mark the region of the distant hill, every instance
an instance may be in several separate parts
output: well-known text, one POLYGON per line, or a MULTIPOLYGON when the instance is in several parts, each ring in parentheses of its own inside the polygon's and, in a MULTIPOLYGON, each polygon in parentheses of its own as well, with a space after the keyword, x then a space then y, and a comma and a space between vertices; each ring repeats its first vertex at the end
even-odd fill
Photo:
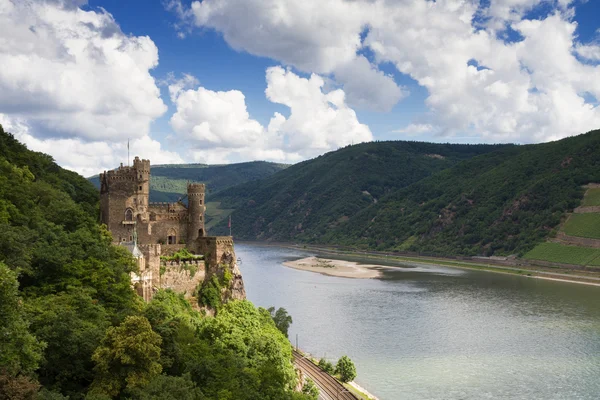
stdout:
MULTIPOLYGON (((267 177, 287 167, 289 165, 260 161, 223 165, 191 164, 151 165, 150 200, 160 202, 174 202, 187 192, 187 181, 206 183, 207 187, 207 198, 227 188, 244 183, 267 177)), ((99 175, 88 178, 96 187, 100 188, 99 175)))
MULTIPOLYGON (((347 147, 292 166, 268 178, 248 184, 239 185, 221 192, 214 196, 212 200, 221 202, 222 208, 235 209, 233 216, 235 236, 247 239, 287 241, 295 240, 320 242, 332 230, 338 229, 362 211, 373 206, 398 189, 406 187, 431 175, 449 168, 464 160, 501 149, 515 147, 508 145, 464 145, 398 141, 364 143, 347 147)), ((213 228, 212 234, 227 233, 226 225, 224 221, 213 228)))
MULTIPOLYGON (((581 186, 591 182, 600 182, 600 130, 550 143, 521 146, 469 146, 403 142, 371 143, 349 147, 294 166, 251 185, 241 185, 225 190, 214 197, 225 208, 233 208, 234 235, 240 239, 294 241, 354 246, 382 250, 403 250, 434 253, 442 255, 459 254, 470 255, 523 254, 554 233, 564 214, 580 204, 584 191, 581 186)), ((223 220, 213 228, 213 233, 223 233, 227 226, 223 220)))

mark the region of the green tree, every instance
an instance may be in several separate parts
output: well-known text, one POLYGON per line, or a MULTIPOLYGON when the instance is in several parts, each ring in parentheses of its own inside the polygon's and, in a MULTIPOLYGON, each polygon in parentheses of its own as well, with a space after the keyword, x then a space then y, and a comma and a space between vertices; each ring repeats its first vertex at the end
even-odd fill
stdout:
POLYGON ((308 377, 302 388, 302 393, 306 395, 309 399, 313 400, 317 400, 319 395, 319 390, 312 380, 308 377))
POLYGON ((89 290, 84 290, 80 288, 73 288, 67 292, 35 298, 26 302, 26 308, 31 325, 30 329, 36 336, 47 344, 44 354, 44 358, 37 373, 40 381, 46 388, 60 392, 74 399, 78 399, 94 379, 92 356, 95 350, 100 344, 106 330, 110 325, 109 315, 99 302, 92 298, 89 290))
POLYGON ((148 384, 142 387, 137 387, 127 390, 127 395, 136 400, 200 400, 205 398, 201 391, 194 383, 188 374, 181 376, 174 376, 160 375, 151 380, 148 384))
POLYGON ((160 346, 162 341, 161 336, 152 331, 152 327, 145 317, 137 316, 129 316, 117 327, 112 327, 108 329, 100 347, 96 350, 92 358, 96 364, 95 369, 96 375, 92 385, 92 391, 98 393, 105 393, 111 396, 116 396, 124 389, 131 389, 145 386, 155 377, 161 373, 162 367, 158 362, 161 351, 160 346))
POLYGON ((335 370, 335 374, 339 374, 341 382, 349 382, 355 379, 356 375, 356 369, 354 364, 349 357, 344 355, 338 361, 335 370))
POLYGON ((288 338, 288 332, 289 328, 293 321, 291 316, 287 312, 285 308, 279 308, 276 312, 274 307, 270 307, 268 310, 274 322, 276 327, 288 338))
POLYGON ((18 286, 17 275, 7 267, 4 263, 0 262, 0 370, 4 370, 8 375, 16 376, 18 374, 30 374, 37 369, 42 356, 44 344, 39 342, 29 331, 27 322, 24 317, 22 302, 18 294, 18 286))
POLYGON ((321 358, 319 361, 318 365, 321 369, 329 374, 333 374, 335 371, 335 369, 331 362, 327 361, 325 358, 321 358))

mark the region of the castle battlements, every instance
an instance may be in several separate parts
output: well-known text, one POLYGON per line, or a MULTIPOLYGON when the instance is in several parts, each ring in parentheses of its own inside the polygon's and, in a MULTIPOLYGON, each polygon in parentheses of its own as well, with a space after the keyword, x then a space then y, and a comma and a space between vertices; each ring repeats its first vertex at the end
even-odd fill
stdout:
POLYGON ((150 300, 157 288, 170 288, 189 297, 202 282, 212 274, 223 274, 222 265, 228 265, 236 278, 235 298, 244 298, 245 294, 236 265, 232 238, 228 236, 218 237, 207 237, 204 222, 205 205, 204 201, 206 186, 200 183, 189 183, 187 187, 187 205, 182 202, 149 202, 150 161, 134 157, 133 166, 121 166, 117 168, 100 174, 100 197, 101 221, 107 226, 113 237, 113 243, 124 245, 134 254, 138 263, 138 273, 132 273, 132 283, 140 295, 146 300, 150 300), (181 262, 161 260, 161 256, 173 254, 184 249, 205 256, 203 260, 193 260, 181 262))

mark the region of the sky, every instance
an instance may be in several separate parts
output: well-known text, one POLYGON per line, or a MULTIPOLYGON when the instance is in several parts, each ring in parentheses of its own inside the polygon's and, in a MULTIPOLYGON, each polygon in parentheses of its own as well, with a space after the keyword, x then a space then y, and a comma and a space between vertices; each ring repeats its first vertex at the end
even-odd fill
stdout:
POLYGON ((294 163, 352 144, 376 140, 409 140, 462 143, 539 143, 600 129, 600 0, 63 0, 0 0, 0 124, 30 148, 52 155, 61 166, 89 176, 128 162, 128 153, 149 159, 154 164, 195 162, 217 164, 257 160, 294 163))

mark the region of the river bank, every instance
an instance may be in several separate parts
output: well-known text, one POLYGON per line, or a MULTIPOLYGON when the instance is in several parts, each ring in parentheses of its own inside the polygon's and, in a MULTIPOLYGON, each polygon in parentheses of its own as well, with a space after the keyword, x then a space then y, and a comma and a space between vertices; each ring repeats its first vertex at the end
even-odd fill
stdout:
MULTIPOLYGON (((249 244, 261 246, 273 246, 313 252, 325 256, 342 256, 346 258, 359 258, 363 260, 374 261, 374 264, 360 264, 382 269, 396 266, 401 267, 407 263, 421 265, 437 265, 454 268, 486 271, 495 273, 517 275, 522 277, 596 286, 600 286, 600 271, 578 270, 565 268, 521 265, 517 266, 510 266, 488 263, 462 260, 458 261, 450 258, 434 257, 404 256, 381 252, 340 249, 324 246, 302 245, 287 243, 276 243, 244 242, 249 244), (375 264, 378 262, 384 262, 391 265, 375 264)), ((312 272, 321 272, 316 269, 312 272)), ((311 270, 307 266, 305 270, 311 270)))

